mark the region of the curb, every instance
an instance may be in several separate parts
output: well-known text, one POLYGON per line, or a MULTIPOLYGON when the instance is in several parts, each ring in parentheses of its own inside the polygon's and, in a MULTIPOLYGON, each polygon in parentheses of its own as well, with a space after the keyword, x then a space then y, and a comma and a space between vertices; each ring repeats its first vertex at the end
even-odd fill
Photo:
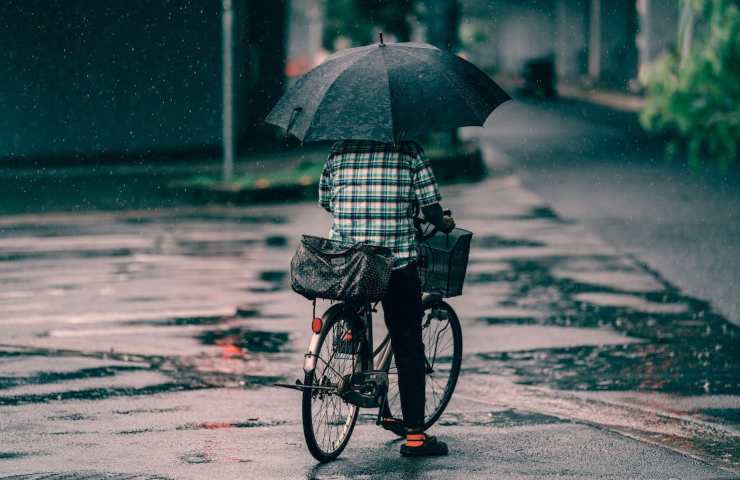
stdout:
MULTIPOLYGON (((317 183, 319 178, 299 177, 296 182, 271 185, 266 182, 262 186, 242 187, 217 182, 207 185, 186 180, 169 183, 166 191, 171 195, 181 197, 185 200, 196 205, 211 204, 224 204, 245 205, 286 201, 302 201, 316 199, 318 195, 317 183)), ((440 183, 451 183, 477 181, 485 177, 487 170, 483 152, 477 142, 465 142, 452 149, 437 150, 433 149, 428 152, 429 162, 437 178, 440 183)))

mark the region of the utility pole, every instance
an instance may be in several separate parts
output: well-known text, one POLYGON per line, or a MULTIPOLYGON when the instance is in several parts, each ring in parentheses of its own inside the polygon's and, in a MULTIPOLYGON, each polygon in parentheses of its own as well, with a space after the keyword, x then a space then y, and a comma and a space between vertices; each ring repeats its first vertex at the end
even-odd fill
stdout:
POLYGON ((222 123, 222 144, 223 166, 223 181, 227 182, 232 180, 234 167, 234 127, 233 102, 234 98, 233 71, 233 7, 232 0, 222 0, 222 123))
POLYGON ((588 68, 589 76, 594 80, 599 80, 601 73, 602 23, 601 0, 592 0, 590 4, 589 33, 588 68))

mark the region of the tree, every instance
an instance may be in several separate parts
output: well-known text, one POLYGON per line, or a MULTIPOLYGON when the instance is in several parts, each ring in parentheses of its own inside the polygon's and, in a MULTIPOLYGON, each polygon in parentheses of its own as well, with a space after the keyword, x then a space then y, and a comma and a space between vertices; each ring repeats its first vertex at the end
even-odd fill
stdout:
MULTIPOLYGON (((715 159, 725 166, 737 161, 740 141, 740 56, 740 9, 736 0, 682 0, 681 24, 679 29, 678 50, 667 53, 647 69, 642 79, 646 86, 648 103, 641 113, 641 124, 650 131, 675 133, 688 147, 690 162, 698 165, 705 156, 715 159)), ((675 150, 677 143, 671 142, 670 147, 675 150)))

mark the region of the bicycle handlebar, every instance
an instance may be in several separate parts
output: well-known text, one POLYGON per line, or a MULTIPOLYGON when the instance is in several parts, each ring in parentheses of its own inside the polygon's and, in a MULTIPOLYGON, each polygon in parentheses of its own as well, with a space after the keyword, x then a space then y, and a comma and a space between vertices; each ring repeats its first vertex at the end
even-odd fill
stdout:
MULTIPOLYGON (((432 237, 439 231, 436 226, 432 226, 432 230, 428 233, 425 234, 421 228, 423 224, 427 224, 431 223, 424 219, 423 219, 418 216, 419 211, 418 208, 416 214, 414 217, 414 224, 417 234, 417 236, 420 241, 424 241, 432 237)), ((443 210, 443 216, 451 216, 452 214, 451 210, 443 210)), ((448 234, 449 232, 445 233, 448 234)))

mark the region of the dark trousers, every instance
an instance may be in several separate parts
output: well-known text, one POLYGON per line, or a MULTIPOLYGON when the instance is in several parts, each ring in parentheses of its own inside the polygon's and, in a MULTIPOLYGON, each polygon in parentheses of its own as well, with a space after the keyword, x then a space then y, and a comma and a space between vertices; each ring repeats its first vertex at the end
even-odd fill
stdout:
POLYGON ((422 430, 424 422, 425 386, 425 355, 421 329, 423 313, 421 302, 421 288, 417 267, 415 263, 406 267, 393 270, 386 295, 382 301, 386 324, 391 338, 391 342, 397 368, 402 411, 405 427, 411 431, 422 430))

